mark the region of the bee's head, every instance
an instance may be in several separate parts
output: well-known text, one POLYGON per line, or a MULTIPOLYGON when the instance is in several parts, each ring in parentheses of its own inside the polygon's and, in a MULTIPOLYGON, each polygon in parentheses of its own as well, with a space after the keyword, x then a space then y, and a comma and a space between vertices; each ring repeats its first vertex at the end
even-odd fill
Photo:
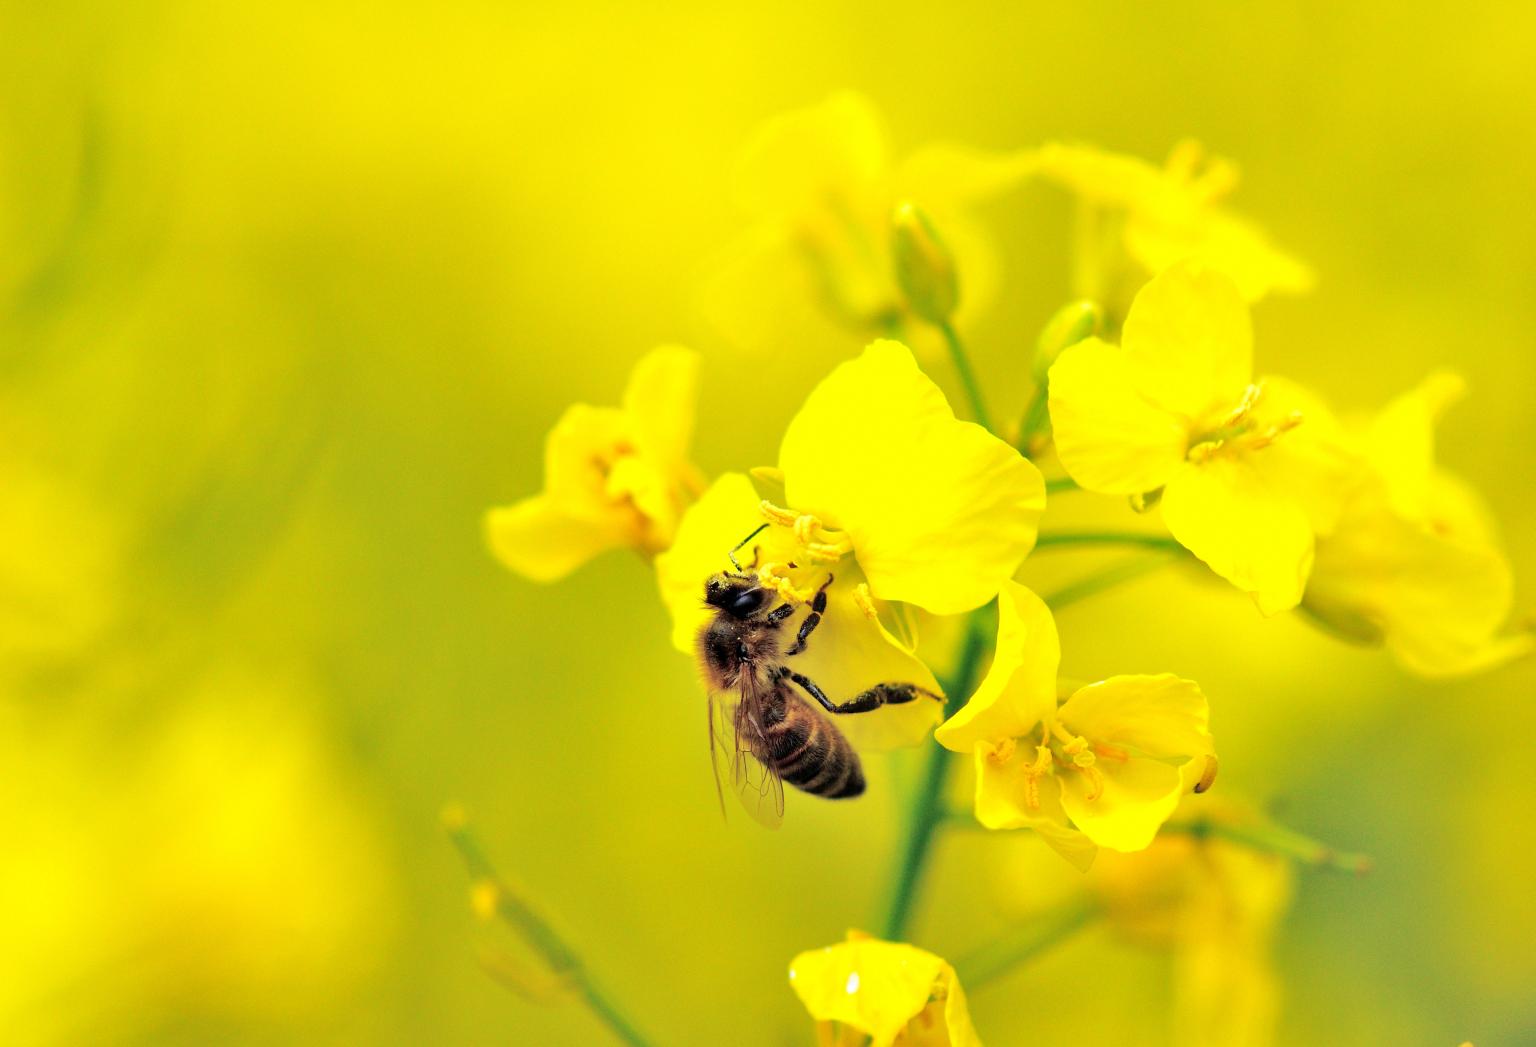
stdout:
POLYGON ((770 591, 761 586, 754 576, 722 573, 711 577, 705 582, 704 593, 706 603, 738 619, 745 619, 760 611, 771 598, 770 591))

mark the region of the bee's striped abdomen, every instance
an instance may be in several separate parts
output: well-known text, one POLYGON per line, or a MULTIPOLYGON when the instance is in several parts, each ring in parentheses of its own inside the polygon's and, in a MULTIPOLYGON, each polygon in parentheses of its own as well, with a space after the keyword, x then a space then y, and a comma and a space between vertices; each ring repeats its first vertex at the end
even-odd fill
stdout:
POLYGON ((838 729, 795 695, 784 694, 783 717, 765 725, 765 735, 769 751, 762 755, 785 782, 814 795, 832 799, 854 797, 863 794, 865 783, 859 759, 851 745, 838 729))

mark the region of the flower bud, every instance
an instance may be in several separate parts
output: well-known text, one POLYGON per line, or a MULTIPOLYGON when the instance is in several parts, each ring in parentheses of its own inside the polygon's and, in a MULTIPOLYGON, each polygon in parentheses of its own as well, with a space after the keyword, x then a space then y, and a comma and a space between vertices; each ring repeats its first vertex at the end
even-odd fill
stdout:
POLYGON ((897 281, 912 311, 925 321, 937 325, 948 324, 958 302, 958 283, 953 257, 926 215, 910 202, 902 202, 893 211, 894 256, 897 281))
POLYGON ((1037 339, 1033 368, 1036 380, 1043 380, 1050 367, 1063 350, 1095 334, 1100 328, 1103 318, 1102 308, 1096 303, 1085 299, 1072 302, 1058 310, 1042 329, 1037 339))

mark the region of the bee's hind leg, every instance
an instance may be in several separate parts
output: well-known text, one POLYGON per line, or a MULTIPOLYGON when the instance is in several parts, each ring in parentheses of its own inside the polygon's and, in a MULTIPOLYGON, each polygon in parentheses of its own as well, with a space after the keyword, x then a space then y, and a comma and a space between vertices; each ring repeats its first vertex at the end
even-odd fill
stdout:
POLYGON ((797 685, 820 704, 827 712, 838 715, 867 712, 885 705, 904 704, 923 696, 941 701, 940 696, 914 684, 902 682, 885 682, 877 684, 852 698, 840 703, 834 703, 812 680, 800 673, 785 669, 783 675, 797 685))
POLYGON ((795 641, 789 649, 784 652, 787 657, 798 654, 806 648, 809 635, 814 631, 819 624, 827 605, 826 589, 833 583, 834 576, 829 574, 828 578, 817 591, 810 604, 811 612, 801 624, 795 641))

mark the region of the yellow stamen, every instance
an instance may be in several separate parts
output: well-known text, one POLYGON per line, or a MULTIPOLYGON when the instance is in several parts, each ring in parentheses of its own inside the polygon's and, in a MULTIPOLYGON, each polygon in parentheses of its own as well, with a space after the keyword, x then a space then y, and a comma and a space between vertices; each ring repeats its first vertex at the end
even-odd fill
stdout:
POLYGON ((995 766, 1004 766, 1015 756, 1017 745, 1013 738, 1005 738, 999 741, 991 743, 987 748, 986 759, 995 766))
POLYGON ((865 616, 871 620, 877 619, 878 613, 874 600, 867 584, 861 582, 855 588, 852 594, 852 599, 855 605, 865 616))
POLYGON ((799 515, 790 510, 778 507, 766 500, 762 500, 759 506, 761 514, 771 523, 793 528, 799 515))
POLYGON ((1044 775, 1053 773, 1054 769, 1052 753, 1048 745, 1042 743, 1036 747, 1036 759, 1024 772, 1024 783, 1025 803, 1029 810, 1038 810, 1041 805, 1039 786, 1039 779, 1044 775))
POLYGON ((1239 427, 1245 423, 1262 394, 1262 384, 1254 383, 1247 387, 1240 402, 1217 427, 1223 430, 1239 427))

